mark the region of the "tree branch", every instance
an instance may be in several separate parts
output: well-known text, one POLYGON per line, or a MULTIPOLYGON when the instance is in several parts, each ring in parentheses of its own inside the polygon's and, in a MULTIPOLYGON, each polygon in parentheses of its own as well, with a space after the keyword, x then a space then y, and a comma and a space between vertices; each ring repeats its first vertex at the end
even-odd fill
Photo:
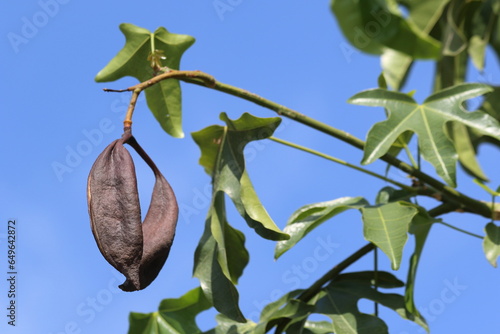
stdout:
MULTIPOLYGON (((326 124, 279 104, 243 89, 237 87, 222 83, 216 80, 212 76, 200 71, 182 71, 173 70, 156 76, 147 81, 138 84, 121 91, 132 91, 138 95, 143 90, 163 80, 174 78, 179 80, 213 89, 244 99, 266 108, 274 111, 279 114, 343 141, 363 151, 365 145, 364 141, 346 132, 326 124)), ((455 204, 460 209, 478 214, 487 218, 493 217, 491 208, 487 204, 465 195, 453 188, 444 184, 438 180, 391 155, 387 154, 379 158, 382 160, 416 178, 433 188, 442 194, 445 200, 455 204)), ((131 116, 135 106, 131 101, 127 114, 130 118, 125 120, 129 126, 131 121, 131 116)), ((117 90, 103 89, 106 91, 115 91, 117 90)))

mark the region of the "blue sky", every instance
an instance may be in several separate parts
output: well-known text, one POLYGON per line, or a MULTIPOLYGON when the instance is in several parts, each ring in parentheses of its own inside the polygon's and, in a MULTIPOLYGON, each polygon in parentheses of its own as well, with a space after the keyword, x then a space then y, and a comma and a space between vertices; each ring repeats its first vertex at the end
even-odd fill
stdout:
MULTIPOLYGON (((222 93, 182 83, 185 139, 174 139, 162 130, 141 99, 134 115, 134 134, 173 186, 181 209, 175 242, 166 265, 154 283, 142 292, 126 293, 116 288, 124 279, 101 256, 91 234, 86 201, 86 179, 93 162, 106 145, 120 136, 128 95, 102 92, 102 88, 124 88, 136 83, 132 77, 105 84, 93 82, 95 74, 123 47, 124 39, 118 28, 120 23, 131 23, 153 31, 160 25, 175 33, 193 35, 197 40, 181 60, 181 69, 205 71, 219 80, 246 89, 363 138, 372 124, 384 118, 383 110, 346 104, 346 100, 357 92, 376 86, 380 68, 378 58, 364 55, 350 47, 340 33, 326 1, 297 2, 205 1, 81 2, 65 0, 13 1, 0 12, 2 61, 0 65, 2 96, 0 200, 0 277, 4 283, 0 285, 0 333, 126 333, 129 311, 154 312, 162 298, 178 297, 199 284, 192 276, 193 253, 202 232, 209 201, 210 181, 198 162, 199 150, 188 134, 213 124, 221 124, 217 116, 224 110, 233 120, 246 111, 261 117, 275 117, 275 113, 222 93), (7 271, 6 226, 9 218, 17 221, 17 327, 7 326, 7 271), (216 4, 225 3, 227 11, 217 11, 216 4), (53 168, 62 164, 68 167, 63 173, 53 168)), ((496 328, 500 296, 498 273, 483 257, 481 241, 437 225, 428 239, 417 280, 417 304, 427 317, 432 333, 487 333, 496 328)), ((311 233, 309 238, 277 261, 273 260, 274 243, 257 237, 228 204, 231 224, 245 233, 251 261, 239 283, 241 308, 247 317, 255 321, 262 307, 288 290, 307 287, 331 267, 365 244, 359 212, 346 212, 311 233)), ((249 174, 263 203, 280 228, 291 214, 302 205, 347 196, 364 196, 371 202, 385 183, 269 141, 251 143, 246 151, 249 174)), ((355 163, 361 161, 361 152, 285 118, 275 135, 355 163)), ((415 97, 421 101, 429 94, 432 64, 419 62, 405 90, 417 90, 415 97)), ((487 220, 466 214, 450 214, 445 221, 481 235, 487 220)), ((387 311, 381 311, 393 334, 422 333, 420 328, 387 311)), ((480 151, 481 162, 494 187, 500 184, 493 147, 483 146, 480 151)), ((141 198, 149 198, 154 180, 146 165, 136 164, 141 198)), ((470 73, 470 80, 499 84, 498 68, 491 58, 487 74, 470 73)), ((458 188, 479 199, 489 198, 461 172, 458 188)), ((409 241, 401 269, 394 273, 404 281, 413 244, 409 241)), ((214 326, 213 310, 199 316, 203 330, 214 326)), ((373 259, 370 255, 349 269, 368 270, 373 259)), ((402 182, 409 182, 402 173, 391 169, 390 176, 402 182)), ((386 165, 376 162, 368 168, 383 173, 386 165)), ((372 305, 362 303, 362 310, 371 313, 372 305)), ((387 260, 380 258, 385 270, 391 271, 387 260)), ((436 204, 422 199, 421 204, 432 206, 436 204)))

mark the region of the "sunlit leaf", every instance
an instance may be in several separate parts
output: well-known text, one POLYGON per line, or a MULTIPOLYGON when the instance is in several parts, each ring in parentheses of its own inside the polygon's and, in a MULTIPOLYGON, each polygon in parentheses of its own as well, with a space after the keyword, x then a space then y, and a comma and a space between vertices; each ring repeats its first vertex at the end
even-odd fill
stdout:
MULTIPOLYGON (((194 42, 194 37, 170 33, 162 26, 152 33, 148 30, 128 23, 120 24, 120 29, 125 36, 126 40, 124 48, 96 75, 95 80, 99 82, 105 82, 114 81, 126 76, 131 76, 142 82, 149 80, 156 75, 155 70, 151 66, 151 53, 158 55, 158 49, 166 58, 160 60, 161 56, 155 58, 156 62, 161 60, 162 65, 170 69, 179 69, 181 56, 194 42)), ((183 137, 181 105, 181 92, 178 80, 174 79, 167 79, 145 90, 146 100, 149 108, 165 131, 175 137, 183 137)))
POLYGON ((306 205, 295 211, 289 219, 285 228, 284 227, 284 232, 290 235, 290 239, 278 242, 275 249, 275 258, 278 258, 306 236, 311 231, 326 221, 339 214, 349 209, 359 208, 369 204, 366 200, 360 197, 345 197, 330 201, 306 205))
POLYGON ((243 323, 237 322, 221 314, 216 315, 217 326, 214 330, 209 333, 212 334, 255 334, 254 330, 256 326, 255 322, 249 321, 243 323))
POLYGON ((191 334, 202 333, 196 324, 195 317, 201 312, 210 308, 211 305, 199 287, 188 292, 180 298, 174 299, 166 299, 161 302, 157 312, 147 314, 131 312, 129 319, 130 325, 128 334, 191 334))
POLYGON ((390 112, 388 119, 375 124, 368 133, 363 160, 364 164, 371 163, 386 153, 402 132, 411 131, 418 135, 419 145, 422 156, 434 166, 437 172, 449 185, 456 186, 456 167, 457 155, 452 141, 448 138, 444 127, 447 122, 458 122, 463 124, 493 138, 500 139, 500 123, 490 116, 481 111, 471 112, 464 110, 462 103, 466 100, 491 91, 489 86, 481 84, 461 84, 438 92, 427 98, 423 104, 417 104, 414 99, 406 94, 379 89, 370 90, 358 93, 348 101, 354 104, 373 106, 381 106, 387 108, 390 112))
POLYGON ((413 64, 413 58, 403 53, 396 51, 392 49, 385 49, 381 56, 381 66, 385 77, 389 86, 396 90, 400 90, 403 86, 406 81, 406 79, 413 64))
POLYGON ((239 213, 246 221, 248 225, 264 238, 272 240, 284 240, 290 238, 287 234, 282 232, 273 221, 258 198, 247 173, 243 153, 245 145, 252 141, 267 138, 271 135, 281 122, 281 118, 259 118, 246 113, 237 120, 231 120, 222 112, 221 119, 225 121, 228 126, 211 126, 191 135, 201 150, 200 164, 204 167, 206 172, 213 177, 213 194, 220 191, 225 193, 231 198, 239 213))
POLYGON ((196 251, 194 275, 200 279, 201 286, 207 297, 218 311, 234 321, 243 322, 244 318, 238 306, 239 297, 235 285, 248 262, 248 254, 244 246, 244 235, 230 226, 226 220, 225 195, 230 197, 241 215, 250 227, 254 229, 260 236, 273 240, 282 240, 290 237, 278 228, 269 216, 259 200, 251 183, 246 170, 243 151, 246 144, 252 141, 270 137, 280 122, 280 118, 258 118, 246 113, 237 120, 231 120, 223 113, 220 118, 226 122, 227 126, 211 126, 191 135, 201 150, 200 163, 212 178, 213 194, 205 227, 205 231, 196 251))
POLYGON ((364 235, 365 239, 372 242, 384 252, 389 258, 391 262, 393 271, 399 269, 404 246, 406 244, 409 225, 418 210, 413 206, 406 202, 396 202, 372 207, 367 207, 361 208, 363 218, 364 230, 364 235))

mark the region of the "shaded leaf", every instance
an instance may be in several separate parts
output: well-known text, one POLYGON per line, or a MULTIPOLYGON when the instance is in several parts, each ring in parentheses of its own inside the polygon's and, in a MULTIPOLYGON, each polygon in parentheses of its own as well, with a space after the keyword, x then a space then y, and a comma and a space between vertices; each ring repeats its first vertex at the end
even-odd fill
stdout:
POLYGON ((494 0, 489 0, 485 1, 482 1, 477 4, 477 8, 473 11, 471 23, 471 30, 470 34, 472 35, 469 40, 468 52, 474 66, 480 71, 484 71, 486 48, 493 33, 494 24, 497 19, 500 9, 500 5, 498 1, 494 0))
POLYGON ((297 299, 296 299, 303 290, 294 290, 287 293, 275 301, 269 304, 262 310, 259 323, 254 333, 252 334, 263 334, 267 332, 282 320, 289 320, 286 328, 279 328, 288 332, 295 329, 302 328, 306 319, 314 309, 314 306, 297 299))
MULTIPOLYGON (((419 208, 419 212, 414 217, 411 223, 409 232, 415 237, 415 247, 414 252, 410 258, 410 263, 406 282, 405 297, 404 295, 406 309, 409 313, 408 317, 414 317, 419 318, 421 316, 415 304, 415 289, 417 269, 423 249, 424 245, 433 223, 437 221, 435 218, 429 216, 425 209, 419 208)), ((420 325, 423 327, 429 332, 428 325, 424 322, 420 325)))
POLYGON ((483 103, 479 109, 488 114, 494 118, 498 121, 500 121, 500 108, 497 107, 500 105, 500 86, 493 86, 493 91, 486 96, 483 103))
POLYGON ((371 0, 363 1, 339 0, 331 0, 331 8, 343 33, 352 45, 364 52, 374 54, 381 54, 385 48, 390 48, 416 58, 437 58, 440 54, 440 43, 417 28, 416 25, 402 17, 397 7, 384 1, 371 0))
POLYGON ((166 299, 161 302, 158 311, 147 314, 131 312, 129 319, 130 325, 128 334, 159 334, 163 333, 168 334, 180 333, 189 334, 201 333, 195 321, 195 317, 201 312, 210 308, 212 306, 205 297, 200 287, 198 287, 188 292, 180 298, 174 299, 166 299))
POLYGON ((477 159, 476 154, 476 150, 469 134, 469 132, 466 126, 460 123, 451 123, 450 130, 448 133, 450 138, 453 142, 456 150, 458 154, 459 161, 463 168, 471 175, 475 177, 484 181, 488 181, 487 177, 483 171, 477 159))
POLYGON ((404 201, 408 201, 411 197, 415 195, 415 193, 410 192, 406 190, 393 188, 393 187, 388 186, 383 188, 382 188, 377 195, 376 202, 376 204, 387 204, 391 202, 404 201))
MULTIPOLYGON (((426 34, 430 34, 433 28, 437 25, 445 7, 450 0, 421 0, 419 1, 408 1, 403 4, 408 10, 407 20, 413 24, 422 32, 426 34)), ((394 49, 385 49, 382 54, 381 59, 381 65, 385 76, 389 85, 396 90, 401 90, 405 83, 413 64, 413 58, 407 54, 399 52, 394 49)), ((407 43, 405 41, 401 43, 407 43)))
POLYGON ((385 253, 389 258, 391 262, 393 271, 399 269, 404 246, 408 238, 407 234, 410 222, 416 214, 418 210, 409 203, 401 201, 373 207, 365 207, 361 209, 364 227, 364 235, 365 239, 373 243, 385 253))
POLYGON ((284 227, 284 232, 290 235, 290 239, 278 242, 275 249, 275 259, 278 258, 306 236, 310 232, 324 222, 341 213, 349 209, 359 208, 369 204, 366 200, 361 197, 344 197, 335 200, 324 202, 306 205, 294 212, 289 219, 285 228, 284 227))
POLYGON ((206 225, 210 227, 211 236, 217 241, 218 254, 218 261, 226 277, 230 279, 233 284, 237 284, 238 279, 242 274, 244 269, 248 263, 249 259, 248 253, 244 246, 245 238, 244 234, 230 226, 226 220, 225 209, 225 202, 223 193, 217 193, 211 206, 207 218, 206 225))
POLYGON ((192 133, 192 137, 199 146, 201 150, 200 164, 204 167, 206 172, 213 177, 213 190, 214 194, 220 191, 225 193, 231 198, 239 213, 246 221, 248 225, 264 238, 272 240, 284 240, 290 237, 281 231, 272 220, 258 198, 249 178, 246 170, 243 152, 245 145, 252 141, 267 138, 271 135, 281 122, 281 118, 257 118, 245 112, 238 120, 230 120, 225 113, 221 113, 221 119, 225 121, 228 126, 211 126, 200 131, 192 133))
POLYGON ((390 112, 388 119, 375 124, 368 133, 363 160, 364 164, 371 163, 386 153, 402 132, 411 131, 418 135, 419 145, 423 158, 430 162, 435 168, 438 174, 449 184, 455 186, 456 180, 456 152, 453 144, 446 134, 444 126, 448 122, 452 121, 461 123, 493 138, 500 139, 500 124, 490 116, 480 111, 472 112, 465 111, 462 105, 463 101, 491 91, 489 86, 481 84, 462 84, 438 92, 430 96, 420 105, 416 103, 414 99, 406 94, 379 89, 370 90, 358 93, 348 101, 354 104, 373 106, 381 106, 387 108, 390 112))
MULTIPOLYGON (((124 47, 95 77, 96 82, 105 82, 114 81, 126 76, 131 76, 142 82, 146 81, 156 75, 148 60, 152 51, 159 50, 166 56, 163 65, 171 69, 179 69, 181 56, 194 42, 194 37, 170 33, 162 26, 153 33, 146 29, 125 23, 120 25, 120 29, 125 36, 126 42, 124 47)), ((148 106, 164 130, 174 137, 184 137, 182 130, 181 95, 179 82, 175 79, 167 79, 146 89, 146 98, 148 106)))
POLYGON ((467 46, 467 37, 463 29, 462 24, 463 10, 466 5, 464 2, 456 1, 451 1, 449 6, 447 8, 444 18, 446 22, 444 26, 443 37, 443 48, 442 53, 446 56, 455 56, 465 50, 467 46))
POLYGON ((493 267, 497 268, 497 259, 500 255, 500 227, 495 225, 495 224, 491 222, 486 225, 485 230, 486 235, 483 242, 483 248, 485 255, 487 259, 493 267))
MULTIPOLYGON (((396 294, 387 294, 376 290, 373 286, 375 275, 374 271, 357 273, 342 274, 325 288, 322 297, 316 302, 316 312, 324 314, 333 319, 334 332, 337 334, 359 334, 388 333, 387 325, 378 317, 360 312, 358 308, 358 303, 360 299, 367 299, 378 303, 393 310, 405 319, 407 319, 404 307, 404 300, 403 296, 396 294)), ((386 287, 398 287, 404 284, 388 272, 378 272, 377 275, 380 281, 385 282, 386 287)), ((418 318, 416 322, 421 323, 424 319, 418 318)))
POLYGON ((245 239, 243 234, 230 226, 225 219, 224 197, 223 193, 218 193, 214 199, 206 221, 204 233, 196 249, 195 254, 194 276, 200 280, 200 284, 207 299, 218 311, 233 320, 240 322, 245 322, 245 319, 239 307, 239 294, 235 286, 237 280, 242 273, 249 260, 249 256, 244 246, 245 239), (218 232, 219 241, 214 237, 212 229, 214 224, 220 224, 220 228, 223 232, 218 232))

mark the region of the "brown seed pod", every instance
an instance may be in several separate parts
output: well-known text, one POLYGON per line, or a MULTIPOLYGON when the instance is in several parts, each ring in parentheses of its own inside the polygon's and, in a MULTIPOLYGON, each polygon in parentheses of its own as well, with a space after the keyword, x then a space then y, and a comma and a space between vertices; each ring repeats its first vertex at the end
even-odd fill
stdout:
POLYGON ((125 291, 132 291, 144 289, 156 278, 167 258, 173 241, 178 215, 178 208, 175 196, 169 184, 149 157, 126 128, 122 138, 114 141, 99 155, 90 172, 88 180, 88 205, 92 231, 100 251, 108 262, 125 276, 127 280, 119 287, 125 291), (149 208, 144 223, 141 224, 141 214, 134 163, 129 153, 124 147, 124 143, 131 145, 152 170, 156 180, 149 208))

